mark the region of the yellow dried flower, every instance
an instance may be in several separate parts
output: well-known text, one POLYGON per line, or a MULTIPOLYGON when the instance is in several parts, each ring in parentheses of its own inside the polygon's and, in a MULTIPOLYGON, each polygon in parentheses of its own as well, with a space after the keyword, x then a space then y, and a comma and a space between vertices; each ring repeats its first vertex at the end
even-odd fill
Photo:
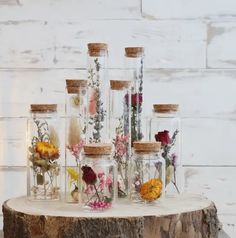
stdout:
POLYGON ((161 196, 162 188, 162 181, 159 179, 152 179, 148 181, 144 183, 143 183, 140 189, 140 192, 141 198, 149 202, 151 202, 157 199, 161 196))
POLYGON ((59 158, 59 149, 54 145, 50 143, 46 142, 37 142, 36 145, 36 152, 39 153, 40 157, 44 159, 54 160, 59 158))
POLYGON ((79 175, 77 171, 75 169, 71 168, 67 168, 68 175, 70 176, 71 180, 78 181, 79 177, 79 175))

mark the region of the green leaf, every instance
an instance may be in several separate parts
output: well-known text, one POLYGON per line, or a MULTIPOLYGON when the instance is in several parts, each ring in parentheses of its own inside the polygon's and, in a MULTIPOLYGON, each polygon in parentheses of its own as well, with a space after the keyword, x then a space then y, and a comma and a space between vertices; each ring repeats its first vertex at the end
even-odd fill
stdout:
POLYGON ((44 179, 43 175, 39 174, 37 174, 37 185, 43 185, 44 183, 44 179))

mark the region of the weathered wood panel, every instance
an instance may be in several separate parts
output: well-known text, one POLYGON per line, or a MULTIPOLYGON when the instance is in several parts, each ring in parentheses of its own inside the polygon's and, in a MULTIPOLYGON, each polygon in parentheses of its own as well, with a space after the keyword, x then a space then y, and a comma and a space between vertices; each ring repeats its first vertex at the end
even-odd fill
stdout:
POLYGON ((236 36, 236 22, 234 21, 232 22, 216 22, 210 23, 208 24, 207 53, 207 66, 210 68, 236 68, 236 49, 234 45, 235 40, 236 36))
POLYGON ((206 42, 206 26, 204 23, 192 21, 141 21, 132 20, 92 21, 70 22, 58 22, 32 21, 28 20, 26 21, 0 22, 0 64, 1 68, 86 68, 87 46, 87 42, 105 42, 109 44, 109 66, 112 68, 122 68, 125 66, 124 57, 124 47, 141 45, 146 48, 146 57, 145 62, 147 68, 204 68, 206 60, 205 54, 206 42))
MULTIPOLYGON (((231 148, 231 143, 223 143, 221 138, 227 138, 227 141, 233 141, 236 133, 236 113, 235 115, 236 102, 231 98, 234 98, 236 89, 236 71, 232 70, 187 70, 147 70, 145 73, 144 91, 145 95, 144 106, 144 113, 151 116, 152 104, 161 102, 170 103, 175 102, 181 104, 181 114, 183 122, 183 163, 186 165, 235 165, 235 158, 231 148), (222 88, 226 92, 222 101, 222 88), (221 148, 220 151, 214 149, 221 148)), ((1 134, 0 137, 0 145, 2 149, 0 155, 0 165, 17 165, 21 166, 26 164, 25 140, 26 118, 29 114, 28 112, 30 103, 59 103, 59 114, 63 115, 64 105, 65 78, 69 77, 74 78, 84 78, 86 74, 86 70, 67 70, 1 70, 0 73, 4 80, 0 80, 0 93, 2 102, 0 112, 0 117, 13 117, 11 120, 7 118, 2 118, 0 125, 1 134), (16 155, 21 154, 24 159, 16 155), (5 90, 9 88, 13 88, 13 90, 5 90)), ((110 73, 111 78, 116 75, 117 77, 122 76, 123 72, 118 70, 111 70, 110 73)))
MULTIPOLYGON (((25 195, 26 193, 26 180, 27 182, 26 173, 26 168, 8 168, 10 169, 4 168, 0 168, 0 202, 1 204, 6 200, 12 197, 21 196, 25 195)), ((0 213, 1 214, 2 214, 2 210, 0 213)), ((0 230, 2 230, 1 228, 0 226, 0 230)))
POLYGON ((69 21, 73 20, 89 18, 94 19, 136 19, 141 17, 141 2, 136 0, 128 0, 130 1, 122 0, 117 1, 103 0, 104 1, 96 0, 60 0, 62 1, 48 0, 41 1, 33 0, 1 0, 0 3, 0 21, 7 20, 61 20, 68 19, 69 21), (8 6, 13 4, 17 6, 11 7, 11 11, 8 6), (1 5, 5 5, 5 7, 1 6, 1 5))
POLYGON ((223 225, 223 228, 225 232, 230 236, 228 237, 224 237, 227 238, 234 238, 236 234, 236 215, 220 215, 219 218, 223 225))
MULTIPOLYGON (((236 103, 234 99, 236 88, 236 70, 165 70, 146 70, 144 76, 144 110, 146 115, 151 115, 152 103, 171 103, 175 102, 180 104, 181 108, 181 113, 183 117, 216 117, 228 119, 235 119, 235 113, 236 103)), ((24 116, 28 115, 28 106, 30 103, 49 102, 64 104, 65 78, 86 78, 86 70, 62 69, 53 70, 47 69, 36 70, 32 69, 26 70, 0 70, 0 97, 1 101, 0 116, 24 116)), ((109 70, 110 79, 121 78, 125 78, 125 72, 118 70, 109 70)))
POLYGON ((202 18, 209 19, 213 18, 236 17, 236 5, 234 0, 203 0, 164 0, 166 1, 158 0, 142 0, 142 10, 143 16, 148 18, 155 19, 164 19, 168 18, 175 19, 181 19, 185 18, 189 19, 202 18))

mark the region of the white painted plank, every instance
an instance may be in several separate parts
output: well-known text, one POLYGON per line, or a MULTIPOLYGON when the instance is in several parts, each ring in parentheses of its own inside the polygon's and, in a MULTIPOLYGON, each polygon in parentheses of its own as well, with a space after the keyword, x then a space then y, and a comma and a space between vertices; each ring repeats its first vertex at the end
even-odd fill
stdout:
POLYGON ((15 118, 7 119, 0 118, 0 166, 26 166, 27 162, 27 158, 26 147, 27 149, 26 140, 26 132, 27 126, 26 119, 19 119, 15 118))
POLYGON ((180 103, 181 116, 211 117, 211 116, 224 117, 231 119, 235 118, 236 106, 235 98, 236 84, 236 71, 232 70, 166 70, 150 70, 145 72, 144 86, 146 102, 147 114, 150 110, 153 103, 180 103))
POLYGON ((207 19, 223 17, 236 17, 236 4, 234 0, 193 0, 164 0, 166 1, 160 0, 142 0, 142 10, 143 16, 148 18, 155 19, 184 19, 182 18, 188 19, 203 18, 207 19))
MULTIPOLYGON (((151 115, 152 104, 157 103, 179 103, 182 116, 212 117, 213 116, 231 119, 235 119, 236 101, 231 99, 234 98, 236 89, 236 70, 146 70, 144 76, 144 110, 146 115, 151 115)), ((24 116, 28 115, 29 103, 45 103, 47 102, 64 104, 65 78, 86 78, 86 71, 70 69, 66 70, 37 70, 29 69, 27 70, 0 70, 1 79, 0 82, 0 97, 1 103, 0 112, 0 116, 24 116)), ((121 70, 109 70, 110 79, 125 78, 125 73, 121 70)))
MULTIPOLYGON (((179 103, 183 120, 183 164, 188 165, 235 165, 235 158, 231 148, 231 144, 222 142, 222 138, 227 138, 227 141, 234 141, 234 137, 236 128, 236 102, 231 98, 234 98, 236 89, 236 70, 230 70, 226 71, 218 70, 206 70, 200 71, 186 70, 148 70, 145 75, 144 88, 144 113, 150 116, 153 103, 179 103), (224 101, 222 98, 222 89, 224 89, 224 101), (220 151, 214 150, 221 147, 220 151)), ((0 88, 1 102, 0 117, 12 117, 13 122, 6 118, 0 127, 4 133, 0 134, 0 144, 3 149, 0 155, 0 165, 25 165, 25 123, 25 119, 16 119, 23 116, 25 117, 29 115, 28 111, 30 103, 59 103, 59 114, 63 115, 64 92, 65 90, 65 78, 69 77, 76 78, 82 78, 86 75, 86 71, 74 70, 1 70, 0 72, 4 80, 0 80, 0 88), (9 91, 5 88, 13 88, 9 91), (18 157, 19 153, 22 157, 18 157)), ((123 72, 118 70, 112 70, 110 73, 111 78, 120 78, 123 72)))
MULTIPOLYGON (((236 157, 235 153, 232 153, 232 141, 235 141, 236 129, 236 120, 228 120, 209 118, 190 118, 182 120, 182 157, 184 165, 209 165, 218 166, 225 165, 229 166, 232 165, 236 165, 236 157)), ((235 170, 236 173, 236 167, 235 170)))
POLYGON ((63 20, 65 19, 69 21, 87 18, 94 19, 136 19, 141 17, 141 2, 136 0, 128 0, 130 1, 122 0, 117 1, 105 0, 59 0, 45 0, 41 1, 33 0, 1 0, 0 4, 8 5, 12 5, 12 2, 18 2, 19 6, 11 7, 9 10, 9 6, 3 7, 0 8, 0 21, 5 20, 63 20))
POLYGON ((6 4, 6 6, 19 5, 19 0, 0 0, 0 7, 3 6, 5 6, 6 4))
POLYGON ((139 21, 114 20, 110 21, 91 21, 69 22, 39 22, 31 21, 9 22, 0 22, 0 62, 1 68, 86 68, 87 56, 87 42, 105 42, 109 44, 109 66, 112 68, 122 68, 125 66, 124 55, 124 47, 129 46, 144 46, 146 53, 145 63, 147 68, 204 68, 206 60, 205 56, 206 40, 206 26, 204 23, 192 21, 139 21))
MULTIPOLYGON (((227 138, 227 141, 234 141, 236 130, 236 121, 208 118, 186 118, 182 120, 182 136, 183 140, 182 147, 183 145, 182 154, 182 163, 185 165, 208 165, 219 166, 224 165, 231 166, 229 165, 235 166, 236 157, 232 151, 232 143, 224 143, 223 138, 227 138)), ((0 120, 0 166, 26 166, 27 159, 26 130, 26 119, 11 118, 11 119, 0 120)), ((61 144, 64 145, 64 139, 63 130, 61 130, 60 136, 61 144)), ((64 128, 63 120, 60 127, 60 128, 64 128)), ((62 146, 62 152, 64 147, 62 146)))
POLYGON ((229 216, 225 215, 220 215, 219 218, 223 225, 223 228, 227 235, 231 238, 232 238, 236 237, 236 215, 230 215, 232 216, 228 215, 229 216))
MULTIPOLYGON (((27 166, 27 149, 29 145, 27 145, 27 118, 0 118, 0 166, 27 166)), ((64 165, 64 160, 65 142, 64 137, 65 139, 64 119, 61 117, 59 121, 59 125, 57 133, 59 134, 60 142, 60 161, 61 165, 64 165)))
POLYGON ((207 66, 210 68, 236 68, 236 49, 234 44, 236 36, 236 22, 221 22, 217 23, 210 23, 208 26, 208 39, 207 44, 208 42, 207 51, 207 66))
MULTIPOLYGON (((185 178, 186 182, 185 187, 185 191, 195 193, 202 194, 206 196, 210 199, 215 202, 219 215, 229 215, 233 216, 236 215, 236 192, 234 188, 235 179, 236 167, 229 168, 225 167, 201 167, 203 168, 195 167, 185 167, 185 178)), ((224 159, 224 157, 221 158, 224 159)))
MULTIPOLYGON (((21 196, 26 195, 26 183, 27 179, 26 174, 26 169, 22 168, 24 169, 9 169, 11 170, 0 169, 0 204, 1 204, 6 200, 17 196, 21 196)), ((2 214, 2 211, 0 211, 0 214, 2 214)), ((1 226, 0 229, 1 231, 1 226)))

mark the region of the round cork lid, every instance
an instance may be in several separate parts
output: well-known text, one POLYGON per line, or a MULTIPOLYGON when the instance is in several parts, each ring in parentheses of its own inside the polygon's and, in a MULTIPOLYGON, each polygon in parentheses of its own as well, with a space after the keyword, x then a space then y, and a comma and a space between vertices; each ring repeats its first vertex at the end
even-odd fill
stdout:
POLYGON ((78 79, 80 80, 72 79, 67 79, 66 81, 67 91, 69 94, 72 93, 78 93, 80 88, 85 87, 87 87, 87 80, 81 79, 82 80, 78 79))
POLYGON ((106 143, 95 143, 93 144, 88 144, 84 146, 84 153, 87 155, 95 155, 93 156, 100 155, 107 155, 111 154, 112 150, 112 144, 106 143))
POLYGON ((161 142, 157 142, 143 141, 138 141, 133 143, 133 147, 136 152, 155 152, 160 150, 161 146, 161 142))
POLYGON ((127 88, 131 85, 131 81, 119 80, 110 80, 110 86, 112 90, 121 90, 125 88, 127 88))
POLYGON ((125 50, 125 56, 127 57, 134 58, 144 55, 144 47, 126 47, 125 50))
POLYGON ((57 110, 57 104, 32 104, 30 105, 31 109, 31 112, 56 112, 57 110))
POLYGON ((179 108, 179 105, 177 104, 154 104, 153 107, 154 111, 157 112, 162 113, 173 112, 177 112, 179 108))
POLYGON ((90 56, 94 56, 95 57, 104 55, 105 51, 106 53, 108 49, 108 45, 105 43, 88 43, 88 51, 90 56))

